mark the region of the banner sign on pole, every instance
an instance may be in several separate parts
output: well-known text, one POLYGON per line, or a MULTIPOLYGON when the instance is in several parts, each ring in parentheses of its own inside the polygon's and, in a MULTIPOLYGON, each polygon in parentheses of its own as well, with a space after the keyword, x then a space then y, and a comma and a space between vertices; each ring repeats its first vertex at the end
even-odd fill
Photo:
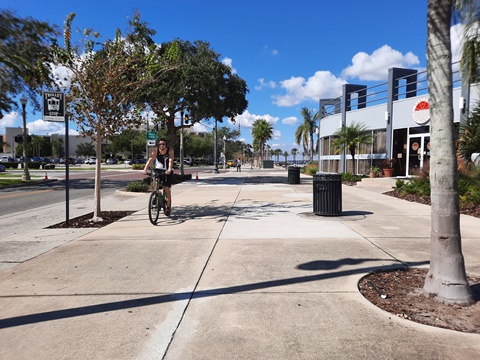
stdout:
POLYGON ((61 122, 65 122, 65 96, 63 92, 43 92, 42 96, 43 100, 43 121, 61 122))

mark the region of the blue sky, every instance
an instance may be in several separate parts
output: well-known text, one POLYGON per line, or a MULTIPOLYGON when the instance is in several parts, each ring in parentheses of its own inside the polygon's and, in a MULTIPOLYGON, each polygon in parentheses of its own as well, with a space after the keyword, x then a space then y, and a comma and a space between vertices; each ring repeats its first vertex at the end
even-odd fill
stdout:
MULTIPOLYGON (((0 6, 15 11, 21 17, 29 16, 62 26, 66 15, 71 12, 77 13, 73 26, 81 29, 89 27, 100 32, 103 38, 113 38, 116 27, 125 30, 128 18, 136 7, 146 22, 158 32, 154 39, 159 43, 177 38, 193 41, 200 40, 208 41, 213 49, 247 82, 249 106, 243 114, 237 117, 235 127, 241 124, 241 138, 251 144, 251 125, 258 117, 272 122, 275 137, 268 144, 274 149, 279 148, 288 152, 295 147, 301 150, 301 146, 294 143, 294 132, 302 121, 300 113, 302 107, 318 110, 318 99, 340 96, 343 83, 361 84, 370 86, 387 80, 388 68, 395 66, 424 70, 426 66, 426 20, 427 0, 274 0, 132 0, 55 0, 0 0, 0 6)), ((31 134, 64 133, 63 124, 42 122, 40 113, 33 114, 29 111, 27 123, 31 134)), ((8 126, 21 126, 20 114, 10 113, 0 120, 0 134, 8 126)), ((70 123, 69 128, 75 130, 75 125, 70 123)))

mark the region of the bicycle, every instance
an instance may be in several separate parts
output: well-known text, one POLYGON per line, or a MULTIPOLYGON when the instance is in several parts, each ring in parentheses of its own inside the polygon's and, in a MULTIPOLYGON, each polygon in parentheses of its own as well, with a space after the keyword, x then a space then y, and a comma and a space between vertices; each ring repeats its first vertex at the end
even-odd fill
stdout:
POLYGON ((151 176, 155 178, 156 185, 155 190, 153 190, 149 198, 148 209, 148 213, 150 222, 154 225, 156 225, 159 217, 160 210, 163 209, 164 214, 166 211, 166 206, 167 204, 163 184, 163 180, 166 175, 165 170, 161 169, 154 169, 154 174, 152 175, 151 169, 146 172, 151 176))

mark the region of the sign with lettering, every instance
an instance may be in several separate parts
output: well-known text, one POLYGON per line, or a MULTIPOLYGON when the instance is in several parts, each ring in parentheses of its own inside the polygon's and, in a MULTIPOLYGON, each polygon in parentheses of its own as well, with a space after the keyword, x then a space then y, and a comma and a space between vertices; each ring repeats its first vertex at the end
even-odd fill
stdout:
POLYGON ((43 121, 61 122, 65 122, 65 96, 63 92, 43 92, 42 96, 43 100, 43 121))

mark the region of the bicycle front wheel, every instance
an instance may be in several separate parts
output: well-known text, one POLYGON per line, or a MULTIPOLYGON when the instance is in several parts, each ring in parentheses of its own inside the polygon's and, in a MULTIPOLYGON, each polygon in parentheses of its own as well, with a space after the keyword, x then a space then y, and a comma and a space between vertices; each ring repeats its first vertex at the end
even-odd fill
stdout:
POLYGON ((154 225, 156 225, 159 216, 160 206, 159 200, 159 196, 158 192, 155 191, 151 193, 149 201, 148 212, 150 222, 154 225))

